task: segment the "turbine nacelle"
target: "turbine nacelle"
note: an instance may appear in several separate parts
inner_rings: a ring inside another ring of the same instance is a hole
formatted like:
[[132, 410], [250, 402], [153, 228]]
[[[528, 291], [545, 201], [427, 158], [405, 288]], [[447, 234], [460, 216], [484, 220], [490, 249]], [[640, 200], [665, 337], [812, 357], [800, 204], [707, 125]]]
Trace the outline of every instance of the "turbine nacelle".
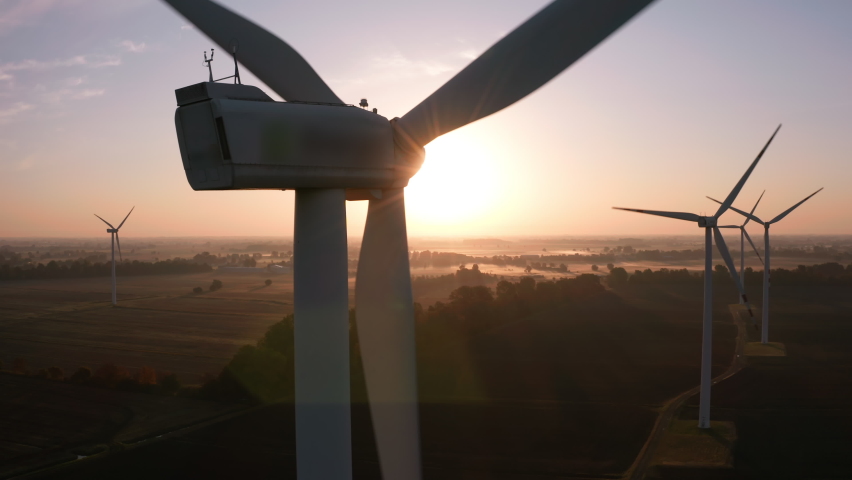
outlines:
[[117, 233], [118, 230], [116, 229], [107, 229], [106, 232], [109, 233]]
[[717, 226], [717, 221], [719, 220], [715, 217], [700, 217], [698, 221], [698, 226], [701, 228], [713, 227]]
[[365, 189], [387, 189], [404, 187], [419, 168], [423, 158], [423, 149], [413, 143], [395, 122], [375, 113], [349, 105], [313, 102], [275, 102], [258, 88], [246, 85], [206, 82], [176, 90], [177, 108], [175, 119], [182, 160], [188, 181], [194, 190], [322, 188]]

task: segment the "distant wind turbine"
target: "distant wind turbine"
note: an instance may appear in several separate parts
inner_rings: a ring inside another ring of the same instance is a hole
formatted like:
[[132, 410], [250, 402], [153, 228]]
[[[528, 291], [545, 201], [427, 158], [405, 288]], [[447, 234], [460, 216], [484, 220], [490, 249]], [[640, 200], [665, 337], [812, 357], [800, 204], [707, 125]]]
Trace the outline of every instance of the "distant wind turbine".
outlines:
[[[740, 272], [739, 270], [740, 281], [744, 286], [745, 282], [744, 280], [745, 258], [744, 239], [747, 239], [762, 264], [763, 262], [759, 252], [750, 237], [745, 227], [750, 220], [747, 216], [743, 224], [738, 226], [734, 225], [728, 226], [721, 226], [718, 228], [738, 228], [741, 233], [741, 246], [740, 251], [741, 255]], [[750, 213], [754, 213], [755, 210], [762, 198], [764, 191], [758, 199]], [[742, 297], [740, 300], [740, 304], [744, 304]]]
[[[731, 206], [729, 207], [736, 212], [764, 226], [765, 255], [764, 266], [763, 291], [762, 320], [761, 343], [768, 343], [769, 309], [770, 266], [770, 253], [769, 231], [770, 225], [779, 221], [785, 217], [803, 203], [824, 189], [821, 188], [805, 198], [766, 223], [751, 213], [747, 213]], [[708, 197], [715, 202], [720, 203], [718, 200]]]
[[111, 234], [112, 246], [112, 304], [117, 305], [116, 282], [116, 275], [115, 252], [116, 244], [118, 244], [119, 255], [121, 260], [121, 254], [120, 243], [118, 235], [119, 230], [123, 225], [135, 207], [134, 206], [117, 228], [96, 214], [94, 215], [110, 227], [106, 232]]
[[712, 249], [714, 235], [719, 250], [726, 264], [751, 317], [754, 317], [742, 284], [736, 273], [736, 269], [718, 225], [718, 218], [730, 207], [759, 161], [781, 127], [780, 124], [766, 144], [713, 216], [701, 216], [691, 213], [658, 211], [613, 207], [615, 209], [630, 211], [696, 222], [698, 226], [705, 229], [705, 258], [704, 291], [703, 332], [699, 409], [699, 422], [698, 427], [703, 429], [710, 428], [710, 400], [711, 378], [712, 334]]

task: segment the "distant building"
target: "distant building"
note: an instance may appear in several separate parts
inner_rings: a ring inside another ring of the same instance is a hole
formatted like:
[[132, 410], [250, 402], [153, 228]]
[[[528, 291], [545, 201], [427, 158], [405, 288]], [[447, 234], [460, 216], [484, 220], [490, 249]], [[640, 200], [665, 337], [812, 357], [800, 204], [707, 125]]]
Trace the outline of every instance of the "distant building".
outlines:
[[279, 265], [269, 265], [266, 270], [270, 273], [275, 274], [292, 274], [292, 267]]
[[218, 272], [225, 273], [262, 273], [266, 271], [266, 269], [261, 267], [252, 267], [230, 266], [219, 266], [217, 269]]

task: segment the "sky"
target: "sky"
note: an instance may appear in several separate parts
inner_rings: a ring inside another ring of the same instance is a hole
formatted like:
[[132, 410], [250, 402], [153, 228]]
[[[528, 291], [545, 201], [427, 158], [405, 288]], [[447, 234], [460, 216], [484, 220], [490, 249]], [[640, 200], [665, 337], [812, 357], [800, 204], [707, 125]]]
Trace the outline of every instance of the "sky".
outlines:
[[[540, 89], [509, 108], [446, 135], [428, 144], [425, 164], [406, 189], [408, 233], [419, 236], [701, 234], [693, 223], [611, 210], [616, 206], [713, 214], [715, 207], [705, 196], [725, 197], [780, 122], [781, 130], [734, 205], [747, 210], [765, 188], [766, 194], [756, 213], [767, 220], [819, 188], [826, 189], [772, 229], [778, 234], [852, 234], [852, 62], [852, 2], [841, 0], [658, 0], [590, 53]], [[122, 230], [122, 237], [293, 235], [293, 191], [192, 191], [185, 178], [174, 129], [175, 89], [207, 80], [201, 52], [215, 45], [165, 4], [152, 0], [0, 0], [0, 237], [88, 237], [106, 233], [93, 213], [118, 222], [134, 204], [137, 208]], [[403, 115], [513, 28], [547, 4], [543, 1], [482, 0], [411, 2], [224, 0], [223, 4], [270, 30], [299, 51], [343, 101], [356, 104], [363, 97], [387, 119]], [[363, 231], [367, 202], [348, 202], [349, 238], [359, 238]], [[213, 71], [217, 77], [231, 74], [230, 58], [218, 51]], [[243, 69], [243, 83], [269, 89]], [[722, 222], [739, 222], [732, 212]]]

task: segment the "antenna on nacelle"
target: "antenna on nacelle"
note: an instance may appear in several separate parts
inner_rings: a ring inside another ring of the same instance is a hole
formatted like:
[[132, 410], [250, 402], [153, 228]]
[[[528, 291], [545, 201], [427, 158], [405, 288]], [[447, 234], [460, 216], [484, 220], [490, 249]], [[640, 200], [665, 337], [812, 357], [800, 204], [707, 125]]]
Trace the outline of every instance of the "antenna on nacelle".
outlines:
[[207, 58], [206, 51], [202, 52], [204, 53], [204, 57], [203, 66], [207, 66], [209, 73], [209, 82], [214, 82], [212, 72], [212, 68], [211, 64], [213, 60], [214, 50], [215, 49], [211, 48], [211, 54], [209, 59]]
[[229, 76], [214, 80], [212, 73], [212, 64], [215, 49], [211, 48], [211, 54], [209, 59], [207, 58], [206, 51], [204, 51], [204, 57], [203, 66], [208, 67], [209, 77], [209, 82], [216, 82], [234, 77], [234, 84], [241, 84], [236, 53], [238, 48], [238, 43], [236, 39], [231, 40], [231, 47], [234, 60], [234, 67], [235, 71], [234, 75]]

